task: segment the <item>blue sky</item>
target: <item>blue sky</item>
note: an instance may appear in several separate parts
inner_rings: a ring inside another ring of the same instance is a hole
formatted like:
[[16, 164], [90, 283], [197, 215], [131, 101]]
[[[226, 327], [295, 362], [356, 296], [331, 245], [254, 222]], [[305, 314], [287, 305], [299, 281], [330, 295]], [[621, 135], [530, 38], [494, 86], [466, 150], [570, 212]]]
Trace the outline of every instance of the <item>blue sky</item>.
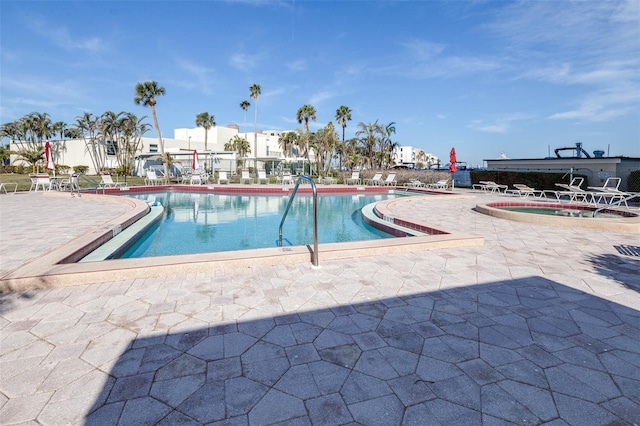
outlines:
[[[312, 131], [334, 120], [336, 108], [345, 104], [353, 110], [345, 137], [353, 137], [359, 122], [396, 123], [395, 141], [428, 151], [447, 161], [450, 148], [455, 146], [459, 160], [481, 165], [483, 159], [497, 158], [503, 152], [511, 158], [537, 158], [580, 141], [589, 152], [600, 148], [612, 155], [640, 156], [640, 2], [560, 1], [509, 2], [505, 1], [376, 1], [158, 1], [121, 2], [105, 1], [0, 1], [1, 36], [0, 123], [9, 122], [35, 111], [50, 113], [52, 120], [71, 124], [86, 111], [99, 115], [107, 111], [125, 111], [150, 116], [150, 111], [133, 103], [135, 83], [155, 79], [167, 92], [157, 103], [158, 120], [164, 137], [173, 137], [173, 128], [195, 127], [195, 115], [205, 111], [215, 115], [218, 125], [237, 123], [243, 129], [244, 115], [239, 102], [249, 99], [249, 86], [257, 82], [263, 90], [258, 100], [258, 129], [296, 129], [296, 110], [305, 103], [315, 106], [318, 120], [310, 126]], [[253, 104], [246, 116], [249, 130], [253, 129]]]

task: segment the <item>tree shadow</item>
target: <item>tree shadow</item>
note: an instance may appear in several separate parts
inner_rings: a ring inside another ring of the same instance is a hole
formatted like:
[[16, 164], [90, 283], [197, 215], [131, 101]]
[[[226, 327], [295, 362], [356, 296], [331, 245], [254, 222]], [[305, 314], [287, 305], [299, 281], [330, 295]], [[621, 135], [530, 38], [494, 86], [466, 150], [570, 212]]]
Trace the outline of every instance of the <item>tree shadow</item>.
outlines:
[[640, 292], [640, 246], [620, 245], [614, 246], [621, 255], [609, 254], [595, 255], [590, 257], [589, 261], [593, 264], [596, 270], [599, 274], [612, 279], [618, 282], [627, 288], [635, 291]]
[[139, 338], [131, 342], [110, 369], [109, 379], [84, 420], [87, 425], [122, 424], [301, 424], [423, 424], [542, 423], [560, 419], [569, 424], [631, 422], [640, 412], [640, 312], [540, 277], [530, 277], [320, 309]]

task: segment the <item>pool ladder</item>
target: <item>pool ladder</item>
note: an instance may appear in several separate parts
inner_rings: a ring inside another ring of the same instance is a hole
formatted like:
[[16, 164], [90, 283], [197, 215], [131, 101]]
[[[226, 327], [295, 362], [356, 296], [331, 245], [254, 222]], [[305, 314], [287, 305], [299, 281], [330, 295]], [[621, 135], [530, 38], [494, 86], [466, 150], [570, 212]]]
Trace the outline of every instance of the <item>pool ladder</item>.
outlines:
[[302, 175], [297, 178], [296, 184], [290, 197], [281, 221], [279, 227], [279, 246], [282, 247], [283, 243], [282, 228], [293, 200], [297, 192], [299, 186], [302, 181], [306, 181], [309, 182], [312, 188], [313, 196], [313, 227], [314, 225], [313, 234], [313, 253], [312, 262], [314, 266], [318, 266], [318, 243], [317, 220], [317, 191], [315, 182], [310, 177]]
[[627, 202], [635, 198], [640, 198], [640, 192], [636, 192], [638, 193], [634, 193], [630, 194], [626, 197], [619, 200], [598, 208], [593, 212], [592, 217], [596, 217], [596, 214], [603, 210], [616, 205], [621, 205], [623, 202], [628, 209], [629, 207]]

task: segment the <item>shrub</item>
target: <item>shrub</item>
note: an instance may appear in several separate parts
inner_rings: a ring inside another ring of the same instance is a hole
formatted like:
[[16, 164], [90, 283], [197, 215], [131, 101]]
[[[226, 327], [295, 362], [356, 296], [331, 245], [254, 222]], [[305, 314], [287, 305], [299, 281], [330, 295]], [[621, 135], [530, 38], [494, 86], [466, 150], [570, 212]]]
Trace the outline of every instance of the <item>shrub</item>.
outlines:
[[74, 173], [85, 173], [89, 170], [89, 166], [83, 165], [73, 166]]
[[636, 171], [631, 171], [628, 180], [628, 188], [629, 192], [640, 192], [640, 170], [634, 170]]

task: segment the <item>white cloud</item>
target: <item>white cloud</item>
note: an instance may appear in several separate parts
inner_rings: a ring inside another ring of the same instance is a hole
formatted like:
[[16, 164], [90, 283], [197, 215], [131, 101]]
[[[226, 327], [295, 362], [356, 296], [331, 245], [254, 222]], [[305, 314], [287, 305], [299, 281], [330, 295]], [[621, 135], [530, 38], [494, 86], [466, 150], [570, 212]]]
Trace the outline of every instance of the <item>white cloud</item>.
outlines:
[[467, 127], [474, 130], [491, 133], [499, 133], [503, 134], [508, 133], [513, 129], [512, 123], [519, 121], [532, 119], [534, 116], [530, 114], [525, 114], [515, 113], [496, 117], [492, 123], [487, 123], [483, 120], [473, 120]]
[[258, 66], [262, 56], [258, 54], [252, 55], [244, 53], [239, 52], [231, 55], [230, 62], [232, 66], [242, 71], [247, 72], [253, 69]]
[[297, 60], [287, 63], [286, 65], [289, 70], [296, 72], [302, 71], [307, 69], [307, 65], [306, 61], [302, 60]]
[[35, 18], [29, 21], [31, 30], [49, 40], [55, 45], [69, 51], [85, 51], [91, 53], [98, 53], [108, 49], [108, 43], [103, 38], [97, 37], [82, 37], [82, 35], [72, 35], [67, 27], [62, 27], [58, 26], [54, 27], [44, 20]]

